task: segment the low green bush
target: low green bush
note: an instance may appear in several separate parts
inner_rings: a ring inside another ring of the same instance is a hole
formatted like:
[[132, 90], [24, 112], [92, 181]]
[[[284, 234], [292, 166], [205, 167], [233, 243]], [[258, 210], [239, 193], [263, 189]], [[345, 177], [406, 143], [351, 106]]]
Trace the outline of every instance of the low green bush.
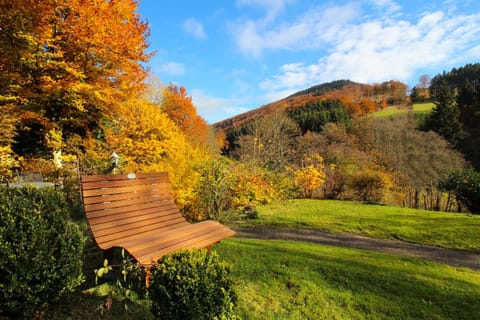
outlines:
[[152, 301], [152, 313], [157, 317], [163, 319], [238, 319], [235, 315], [234, 308], [236, 300], [236, 296], [233, 290], [233, 285], [229, 277], [229, 266], [224, 262], [220, 262], [217, 255], [213, 252], [208, 253], [205, 249], [194, 251], [179, 251], [163, 257], [158, 261], [158, 265], [152, 269], [152, 275], [148, 290], [149, 296]]
[[57, 301], [63, 293], [71, 291], [83, 281], [82, 268], [82, 258], [85, 238], [76, 224], [70, 221], [68, 206], [62, 193], [50, 188], [40, 188], [26, 187], [24, 188], [0, 188], [0, 314], [14, 318], [32, 318], [36, 312], [40, 312], [51, 302]]

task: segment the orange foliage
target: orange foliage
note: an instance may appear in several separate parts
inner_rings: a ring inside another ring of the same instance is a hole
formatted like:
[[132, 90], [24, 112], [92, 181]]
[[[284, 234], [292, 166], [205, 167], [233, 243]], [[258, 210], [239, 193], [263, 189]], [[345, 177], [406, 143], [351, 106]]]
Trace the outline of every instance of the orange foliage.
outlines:
[[151, 56], [146, 52], [147, 48], [148, 25], [140, 21], [137, 11], [137, 2], [133, 0], [104, 1], [64, 0], [53, 1], [19, 0], [8, 4], [3, 4], [0, 13], [0, 48], [0, 64], [2, 71], [0, 75], [0, 105], [6, 100], [19, 106], [25, 111], [32, 111], [48, 119], [50, 125], [61, 131], [66, 140], [77, 134], [84, 137], [99, 126], [101, 120], [112, 115], [113, 109], [124, 100], [132, 96], [141, 94], [146, 71], [141, 63], [148, 61]]
[[205, 120], [197, 114], [195, 106], [193, 105], [191, 97], [187, 95], [186, 90], [183, 86], [179, 88], [171, 83], [164, 91], [164, 98], [162, 104], [162, 109], [169, 117], [186, 135], [193, 142], [202, 145], [206, 145], [209, 128]]

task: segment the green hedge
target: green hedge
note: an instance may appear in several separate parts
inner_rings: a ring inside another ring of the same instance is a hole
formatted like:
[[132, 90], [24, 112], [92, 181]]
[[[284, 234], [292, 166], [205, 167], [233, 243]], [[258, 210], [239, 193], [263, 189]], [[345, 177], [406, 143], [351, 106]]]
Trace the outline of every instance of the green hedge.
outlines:
[[50, 302], [57, 301], [63, 293], [71, 291], [83, 281], [82, 268], [82, 257], [85, 239], [77, 225], [70, 221], [68, 206], [62, 193], [50, 188], [40, 188], [26, 187], [24, 188], [0, 188], [0, 314], [16, 318], [31, 318], [35, 313], [40, 311]]
[[234, 305], [236, 298], [233, 289], [233, 285], [229, 277], [229, 267], [226, 263], [218, 261], [218, 256], [213, 252], [209, 253], [205, 250], [197, 250], [195, 251], [179, 251], [163, 257], [158, 261], [158, 265], [152, 269], [152, 276], [148, 290], [149, 296], [152, 302], [152, 314], [161, 319], [237, 319], [234, 312]]

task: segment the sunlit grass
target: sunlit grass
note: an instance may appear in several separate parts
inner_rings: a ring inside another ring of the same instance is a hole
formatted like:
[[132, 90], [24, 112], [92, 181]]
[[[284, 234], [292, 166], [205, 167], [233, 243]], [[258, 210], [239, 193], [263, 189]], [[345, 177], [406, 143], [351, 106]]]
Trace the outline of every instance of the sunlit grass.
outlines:
[[378, 205], [370, 205], [353, 202], [330, 200], [315, 200], [301, 199], [257, 207], [259, 215], [257, 219], [243, 221], [238, 225], [249, 226], [259, 226], [277, 228], [319, 229], [336, 233], [344, 232], [358, 234], [376, 238], [391, 239], [397, 239], [422, 244], [454, 249], [460, 249], [474, 251], [480, 251], [480, 216], [474, 215], [447, 213]]
[[272, 241], [244, 239], [229, 239], [214, 247], [221, 257], [233, 265], [232, 275], [235, 280], [239, 312], [242, 319], [475, 319], [480, 313], [480, 274], [468, 269], [461, 269], [418, 259], [400, 257], [359, 250], [288, 241]]
[[434, 107], [435, 106], [433, 102], [428, 102], [424, 103], [416, 103], [413, 105], [413, 109], [414, 113], [427, 113], [431, 112]]
[[397, 116], [402, 115], [406, 115], [408, 112], [408, 110], [404, 108], [390, 107], [376, 112], [371, 115], [376, 118], [388, 118]]
[[404, 107], [400, 108], [396, 107], [390, 107], [383, 110], [377, 111], [371, 115], [375, 118], [392, 118], [398, 116], [407, 115], [413, 111], [413, 115], [420, 116], [430, 113], [434, 107], [434, 103], [430, 102], [426, 102], [424, 103], [417, 103], [413, 104], [412, 108], [410, 109]]

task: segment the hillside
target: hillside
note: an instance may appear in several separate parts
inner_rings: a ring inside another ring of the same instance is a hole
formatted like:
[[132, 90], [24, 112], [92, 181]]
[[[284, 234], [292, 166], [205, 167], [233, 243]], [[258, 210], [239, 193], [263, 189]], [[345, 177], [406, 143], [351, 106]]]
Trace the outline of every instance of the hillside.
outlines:
[[380, 110], [389, 105], [406, 103], [406, 85], [402, 83], [393, 80], [379, 84], [374, 85], [358, 83], [348, 80], [338, 80], [321, 84], [299, 91], [287, 97], [252, 110], [218, 122], [213, 124], [213, 127], [227, 131], [232, 128], [237, 128], [255, 118], [281, 111], [286, 111], [290, 113], [300, 108], [307, 110], [321, 101], [336, 100], [340, 101], [346, 112], [350, 115], [363, 114]]

